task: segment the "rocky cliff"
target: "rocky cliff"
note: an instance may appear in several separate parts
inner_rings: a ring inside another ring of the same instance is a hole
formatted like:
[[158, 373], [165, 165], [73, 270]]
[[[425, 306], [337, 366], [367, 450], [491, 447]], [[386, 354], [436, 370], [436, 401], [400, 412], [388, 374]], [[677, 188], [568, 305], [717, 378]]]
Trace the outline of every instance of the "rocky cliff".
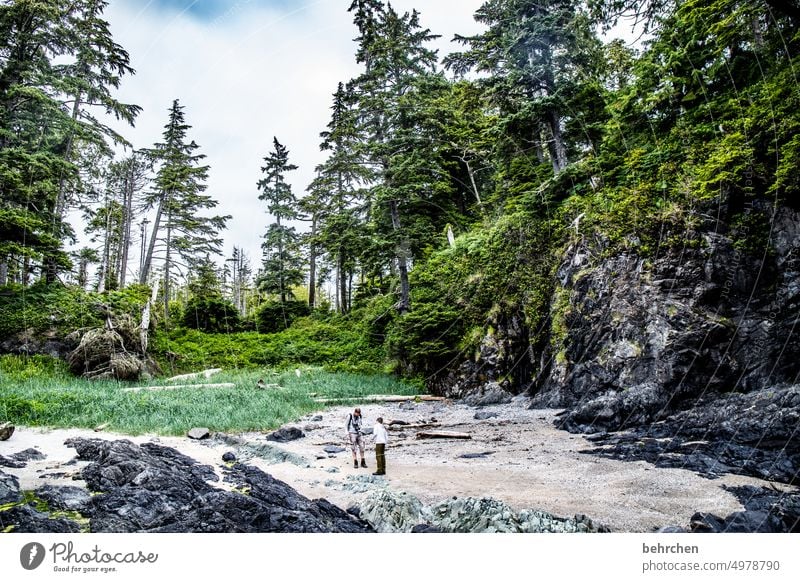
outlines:
[[[800, 394], [794, 386], [800, 373], [800, 214], [791, 208], [755, 203], [740, 210], [738, 221], [707, 220], [704, 226], [678, 236], [664, 237], [659, 248], [645, 256], [632, 251], [611, 251], [602, 236], [573, 234], [556, 271], [546, 331], [526, 329], [522, 317], [512, 312], [493, 317], [478, 353], [450, 374], [448, 393], [476, 397], [500, 387], [514, 393], [529, 392], [535, 407], [565, 408], [559, 424], [570, 431], [589, 433], [630, 430], [632, 440], [657, 436], [663, 440], [657, 454], [679, 450], [684, 442], [709, 441], [709, 459], [726, 447], [727, 469], [790, 482], [797, 480], [800, 458], [797, 429], [800, 418]], [[755, 223], [769, 226], [756, 230]]]

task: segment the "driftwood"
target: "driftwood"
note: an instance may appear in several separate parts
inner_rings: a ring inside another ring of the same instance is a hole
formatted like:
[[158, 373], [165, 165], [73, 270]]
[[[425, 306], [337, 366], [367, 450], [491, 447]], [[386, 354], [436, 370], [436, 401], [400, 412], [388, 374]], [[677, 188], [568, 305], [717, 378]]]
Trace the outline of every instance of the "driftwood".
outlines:
[[388, 425], [388, 430], [394, 430], [401, 431], [401, 430], [434, 428], [440, 425], [436, 423], [415, 423], [417, 424], [394, 425]]
[[184, 388], [236, 388], [236, 383], [218, 383], [216, 384], [185, 384], [177, 385], [155, 386], [134, 387], [121, 389], [124, 392], [156, 391], [179, 389]]
[[357, 397], [329, 398], [315, 398], [313, 402], [322, 403], [347, 402], [386, 402], [390, 403], [411, 401], [418, 400], [425, 402], [440, 401], [445, 401], [447, 398], [427, 395], [410, 396], [394, 395], [367, 395], [369, 396]]
[[471, 435], [467, 433], [448, 431], [425, 431], [421, 432], [417, 432], [416, 439], [471, 439]]
[[94, 428], [94, 432], [100, 432], [104, 430], [109, 427], [111, 423], [110, 422], [106, 422], [99, 425]]
[[179, 375], [171, 377], [166, 380], [167, 382], [187, 380], [188, 379], [203, 377], [207, 379], [213, 375], [218, 373], [223, 370], [220, 368], [215, 368], [213, 369], [209, 369], [199, 372]]

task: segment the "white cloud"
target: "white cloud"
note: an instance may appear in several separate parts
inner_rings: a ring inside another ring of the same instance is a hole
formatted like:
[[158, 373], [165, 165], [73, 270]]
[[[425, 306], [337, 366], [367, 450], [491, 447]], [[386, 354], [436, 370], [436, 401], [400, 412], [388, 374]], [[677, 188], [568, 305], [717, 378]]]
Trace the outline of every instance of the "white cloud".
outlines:
[[[129, 52], [137, 75], [124, 79], [118, 98], [144, 107], [135, 127], [121, 130], [137, 148], [148, 147], [160, 139], [169, 106], [176, 97], [185, 107], [186, 122], [192, 126], [189, 137], [197, 142], [211, 167], [208, 193], [220, 202], [217, 211], [232, 216], [225, 238], [225, 251], [228, 256], [234, 245], [245, 248], [255, 269], [260, 263], [260, 238], [269, 220], [262, 202], [258, 202], [256, 182], [260, 177], [261, 160], [271, 148], [273, 135], [289, 148], [292, 161], [301, 168], [288, 177], [299, 196], [313, 177], [313, 168], [324, 159], [318, 150], [319, 134], [328, 122], [331, 97], [339, 81], [346, 81], [360, 72], [354, 60], [356, 30], [346, 9], [350, 0], [321, 0], [290, 9], [275, 8], [255, 0], [242, 0], [207, 22], [183, 13], [161, 9], [153, 1], [144, 6], [136, 0], [115, 0], [106, 12], [115, 40]], [[396, 0], [391, 4], [400, 12], [418, 7], [423, 25], [442, 37], [437, 45], [442, 55], [454, 33], [469, 34], [479, 30], [471, 17], [483, 0]]]

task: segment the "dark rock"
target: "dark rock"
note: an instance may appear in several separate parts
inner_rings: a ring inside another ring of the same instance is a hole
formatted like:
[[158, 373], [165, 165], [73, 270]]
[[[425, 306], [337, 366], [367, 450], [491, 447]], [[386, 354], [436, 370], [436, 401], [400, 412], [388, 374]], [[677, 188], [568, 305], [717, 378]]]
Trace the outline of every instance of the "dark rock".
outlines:
[[16, 476], [5, 473], [0, 470], [0, 505], [11, 503], [15, 503], [21, 500], [22, 498], [19, 487], [19, 482]]
[[266, 439], [271, 441], [280, 442], [287, 442], [299, 439], [305, 436], [301, 430], [295, 427], [284, 427], [286, 428], [281, 428], [266, 436]]
[[351, 505], [346, 509], [346, 513], [353, 516], [357, 518], [360, 518], [360, 507], [356, 505]]
[[411, 529], [410, 533], [444, 533], [438, 528], [430, 524], [424, 523], [426, 524], [420, 524], [414, 525]]
[[656, 533], [687, 533], [687, 529], [683, 527], [674, 525], [670, 525], [659, 528]]
[[236, 461], [236, 457], [234, 453], [230, 452], [227, 452], [222, 455], [222, 459], [224, 462], [228, 462], [228, 463]]
[[92, 496], [86, 489], [73, 486], [59, 486], [45, 485], [34, 491], [37, 497], [47, 502], [50, 507], [57, 510], [76, 511], [84, 514], [91, 511]]
[[212, 468], [202, 465], [172, 449], [151, 443], [138, 446], [128, 441], [103, 441], [96, 439], [72, 439], [67, 443], [75, 448], [81, 459], [91, 461], [82, 474], [89, 488], [104, 494], [91, 497], [90, 526], [93, 532], [360, 532], [372, 531], [370, 527], [324, 500], [312, 501], [300, 495], [289, 486], [255, 468], [239, 464], [225, 470], [226, 479], [246, 494], [214, 488], [209, 482], [217, 479]]
[[485, 420], [498, 417], [499, 413], [495, 412], [485, 411], [476, 412], [473, 418], [477, 420]]
[[29, 505], [22, 504], [0, 512], [0, 531], [11, 531], [15, 533], [77, 533], [81, 530], [79, 524], [66, 518], [52, 518], [47, 515], [37, 511]]
[[5, 441], [9, 439], [15, 431], [15, 426], [7, 422], [3, 422], [5, 423], [0, 423], [0, 441]]
[[497, 382], [492, 382], [485, 385], [478, 390], [472, 393], [463, 400], [465, 404], [473, 406], [484, 406], [509, 403], [514, 395], [505, 390]]
[[618, 459], [648, 461], [659, 467], [686, 468], [712, 479], [726, 473], [744, 474], [768, 480], [790, 483], [797, 482], [800, 471], [800, 440], [794, 435], [800, 412], [800, 386], [757, 391], [749, 394], [735, 394], [714, 397], [698, 403], [693, 407], [670, 415], [660, 422], [615, 433], [600, 433], [589, 438], [598, 447], [584, 452]]
[[321, 415], [316, 415], [310, 419], [313, 422], [319, 422], [323, 420], [323, 416]]
[[31, 448], [15, 453], [7, 457], [0, 455], [0, 466], [3, 466], [11, 468], [24, 468], [27, 464], [28, 461], [35, 460], [42, 460], [46, 458], [46, 456], [38, 450]]
[[209, 429], [204, 427], [197, 427], [199, 428], [194, 428], [188, 431], [187, 436], [188, 438], [196, 440], [200, 440], [208, 438], [212, 435]]
[[344, 452], [348, 449], [340, 446], [328, 445], [322, 448], [327, 453], [331, 454], [335, 454], [343, 452]]
[[724, 518], [708, 513], [697, 513], [692, 516], [689, 527], [693, 533], [800, 533], [800, 492], [782, 492], [771, 489], [748, 486], [740, 487], [724, 487], [738, 497], [744, 506], [744, 510], [735, 512]]

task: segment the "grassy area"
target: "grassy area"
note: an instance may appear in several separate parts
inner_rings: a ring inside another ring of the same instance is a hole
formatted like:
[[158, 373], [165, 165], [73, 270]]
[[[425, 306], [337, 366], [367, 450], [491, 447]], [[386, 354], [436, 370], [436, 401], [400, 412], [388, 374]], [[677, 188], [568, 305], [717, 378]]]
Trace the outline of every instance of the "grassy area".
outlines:
[[[310, 394], [325, 398], [346, 398], [366, 396], [372, 394], [417, 394], [419, 389], [390, 376], [327, 372], [317, 368], [301, 368], [281, 373], [265, 370], [235, 371], [219, 373], [211, 379], [192, 382], [234, 383], [235, 388], [185, 388], [162, 391], [123, 392], [129, 385], [111, 381], [91, 382], [74, 378], [57, 364], [45, 358], [22, 358], [3, 355], [0, 359], [0, 422], [7, 420], [19, 425], [35, 426], [91, 428], [109, 422], [107, 430], [133, 435], [150, 433], [166, 435], [182, 435], [192, 427], [203, 426], [215, 431], [233, 432], [271, 429], [323, 408]], [[255, 386], [259, 379], [279, 387], [260, 389]], [[161, 385], [166, 382], [158, 378], [148, 385]]]

